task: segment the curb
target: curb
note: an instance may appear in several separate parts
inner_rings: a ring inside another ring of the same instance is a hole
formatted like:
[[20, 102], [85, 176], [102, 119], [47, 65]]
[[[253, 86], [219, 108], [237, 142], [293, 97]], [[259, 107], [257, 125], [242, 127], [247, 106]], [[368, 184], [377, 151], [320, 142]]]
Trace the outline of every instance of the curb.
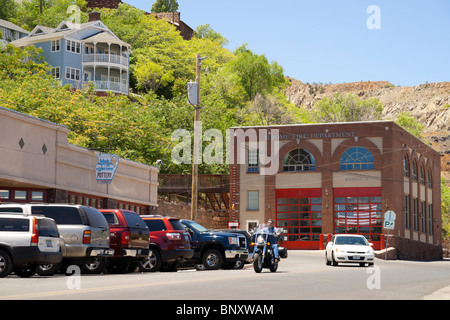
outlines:
[[443, 288], [423, 297], [424, 300], [450, 300], [450, 285]]

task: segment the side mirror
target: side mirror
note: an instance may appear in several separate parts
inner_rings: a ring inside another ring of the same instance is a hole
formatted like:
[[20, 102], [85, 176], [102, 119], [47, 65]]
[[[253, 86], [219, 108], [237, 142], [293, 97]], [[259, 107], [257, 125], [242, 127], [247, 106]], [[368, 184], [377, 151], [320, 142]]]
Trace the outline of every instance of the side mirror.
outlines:
[[368, 245], [372, 247], [373, 245], [373, 243], [368, 243], [370, 244]]

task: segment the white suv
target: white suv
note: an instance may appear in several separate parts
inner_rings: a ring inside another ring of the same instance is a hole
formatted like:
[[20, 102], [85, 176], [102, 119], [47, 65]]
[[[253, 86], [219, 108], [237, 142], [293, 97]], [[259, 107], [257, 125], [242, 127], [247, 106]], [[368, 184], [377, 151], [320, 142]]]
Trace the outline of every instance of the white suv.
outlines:
[[19, 213], [5, 213], [0, 216], [0, 277], [5, 277], [14, 271], [15, 274], [22, 277], [28, 277], [34, 275], [41, 264], [53, 264], [60, 263], [62, 259], [62, 253], [60, 249], [60, 238], [56, 224], [54, 220], [49, 218], [38, 216], [29, 216]]
[[61, 249], [63, 253], [63, 261], [59, 264], [45, 264], [37, 271], [41, 275], [52, 275], [60, 270], [65, 271], [64, 269], [70, 265], [80, 265], [83, 271], [87, 273], [101, 273], [105, 267], [105, 263], [98, 262], [113, 256], [114, 250], [110, 249], [110, 230], [109, 225], [101, 212], [91, 207], [81, 205], [63, 204], [26, 203], [24, 204], [0, 204], [0, 217], [5, 212], [19, 212], [29, 216], [43, 216], [54, 219], [56, 223], [62, 239]]

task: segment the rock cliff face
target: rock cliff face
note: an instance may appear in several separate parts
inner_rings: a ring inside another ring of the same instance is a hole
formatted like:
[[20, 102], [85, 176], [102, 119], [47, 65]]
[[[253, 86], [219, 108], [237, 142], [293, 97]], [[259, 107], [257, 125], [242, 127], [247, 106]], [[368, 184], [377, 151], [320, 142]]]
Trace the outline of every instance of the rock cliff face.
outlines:
[[395, 119], [400, 112], [407, 112], [414, 116], [421, 123], [425, 126], [423, 135], [428, 143], [437, 151], [442, 155], [441, 162], [441, 167], [443, 174], [447, 181], [450, 181], [450, 82], [430, 83], [423, 84], [413, 87], [397, 87], [387, 81], [380, 81], [358, 82], [338, 84], [306, 84], [293, 78], [288, 78], [291, 84], [286, 91], [286, 95], [289, 101], [298, 106], [303, 106], [307, 108], [312, 108], [315, 102], [325, 97], [331, 98], [337, 92], [342, 94], [351, 93], [358, 95], [361, 99], [376, 98], [383, 104], [383, 116], [384, 120]]

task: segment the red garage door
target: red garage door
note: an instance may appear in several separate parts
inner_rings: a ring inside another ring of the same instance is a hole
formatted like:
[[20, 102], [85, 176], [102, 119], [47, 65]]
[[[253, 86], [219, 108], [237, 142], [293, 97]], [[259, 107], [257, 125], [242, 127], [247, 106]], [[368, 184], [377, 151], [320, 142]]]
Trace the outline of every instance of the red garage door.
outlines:
[[374, 249], [380, 250], [380, 236], [382, 232], [382, 213], [381, 188], [336, 188], [333, 190], [334, 200], [334, 233], [348, 233], [364, 235], [368, 240], [374, 244]]
[[289, 249], [319, 249], [319, 241], [322, 230], [322, 189], [276, 189], [277, 212], [276, 227], [286, 230], [284, 245]]

